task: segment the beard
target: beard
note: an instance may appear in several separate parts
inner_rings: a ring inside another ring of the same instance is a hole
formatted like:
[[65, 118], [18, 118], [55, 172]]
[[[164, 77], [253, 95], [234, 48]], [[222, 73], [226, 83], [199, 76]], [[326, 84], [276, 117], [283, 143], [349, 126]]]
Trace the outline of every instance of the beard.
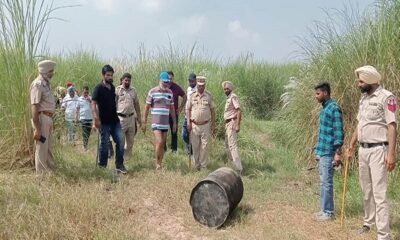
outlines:
[[109, 84], [112, 84], [113, 80], [114, 79], [106, 79], [105, 82]]
[[128, 89], [130, 86], [130, 84], [124, 84], [124, 87]]
[[362, 93], [366, 93], [370, 91], [372, 89], [371, 85], [367, 85], [364, 87], [360, 87], [360, 89]]

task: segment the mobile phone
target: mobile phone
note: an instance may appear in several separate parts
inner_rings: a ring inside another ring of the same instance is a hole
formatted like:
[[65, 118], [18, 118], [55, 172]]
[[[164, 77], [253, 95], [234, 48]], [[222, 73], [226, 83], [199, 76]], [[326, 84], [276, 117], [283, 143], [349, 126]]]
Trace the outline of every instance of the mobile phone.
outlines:
[[46, 139], [45, 137], [41, 136], [39, 140], [40, 142], [45, 143]]

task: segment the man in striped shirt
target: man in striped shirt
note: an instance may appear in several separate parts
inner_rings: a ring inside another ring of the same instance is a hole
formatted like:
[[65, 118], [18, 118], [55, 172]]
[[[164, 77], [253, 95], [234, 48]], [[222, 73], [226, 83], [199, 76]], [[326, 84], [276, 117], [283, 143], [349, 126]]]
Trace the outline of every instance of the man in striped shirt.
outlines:
[[321, 211], [315, 215], [318, 221], [328, 221], [334, 219], [333, 181], [334, 166], [338, 166], [340, 163], [341, 147], [343, 144], [344, 137], [343, 128], [342, 111], [338, 105], [330, 96], [331, 89], [329, 83], [325, 82], [317, 85], [315, 88], [315, 96], [318, 102], [321, 103], [323, 108], [320, 113], [320, 122], [318, 140], [315, 150], [316, 160], [319, 161], [320, 187], [320, 203]]
[[152, 128], [155, 138], [155, 150], [156, 166], [156, 170], [162, 169], [162, 161], [164, 154], [164, 147], [166, 140], [167, 133], [169, 128], [169, 116], [171, 112], [173, 122], [173, 126], [172, 131], [176, 134], [176, 118], [172, 91], [168, 88], [170, 80], [167, 72], [162, 72], [160, 75], [160, 81], [158, 86], [151, 89], [148, 94], [146, 100], [143, 123], [142, 129], [145, 134], [148, 114], [151, 108], [152, 122]]

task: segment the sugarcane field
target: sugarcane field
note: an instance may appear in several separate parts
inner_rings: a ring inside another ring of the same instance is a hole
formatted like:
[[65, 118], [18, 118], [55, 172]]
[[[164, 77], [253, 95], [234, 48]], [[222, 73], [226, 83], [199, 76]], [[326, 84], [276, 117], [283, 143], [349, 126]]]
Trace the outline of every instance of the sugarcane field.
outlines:
[[276, 1], [90, 0], [0, 0], [0, 164], [0, 239], [99, 239], [172, 239], [176, 240], [197, 239], [344, 240], [400, 240], [400, 193], [398, 111], [400, 89], [400, 0]]

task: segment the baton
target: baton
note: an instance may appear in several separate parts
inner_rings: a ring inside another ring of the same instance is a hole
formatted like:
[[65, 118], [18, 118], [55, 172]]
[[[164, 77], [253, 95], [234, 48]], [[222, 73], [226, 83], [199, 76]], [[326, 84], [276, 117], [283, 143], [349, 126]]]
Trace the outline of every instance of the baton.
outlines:
[[340, 220], [341, 222], [341, 228], [343, 228], [344, 220], [345, 209], [345, 205], [347, 189], [347, 185], [349, 168], [351, 158], [351, 154], [349, 151], [345, 159], [345, 170], [344, 175], [345, 173], [344, 179], [344, 183], [342, 197], [341, 214]]

